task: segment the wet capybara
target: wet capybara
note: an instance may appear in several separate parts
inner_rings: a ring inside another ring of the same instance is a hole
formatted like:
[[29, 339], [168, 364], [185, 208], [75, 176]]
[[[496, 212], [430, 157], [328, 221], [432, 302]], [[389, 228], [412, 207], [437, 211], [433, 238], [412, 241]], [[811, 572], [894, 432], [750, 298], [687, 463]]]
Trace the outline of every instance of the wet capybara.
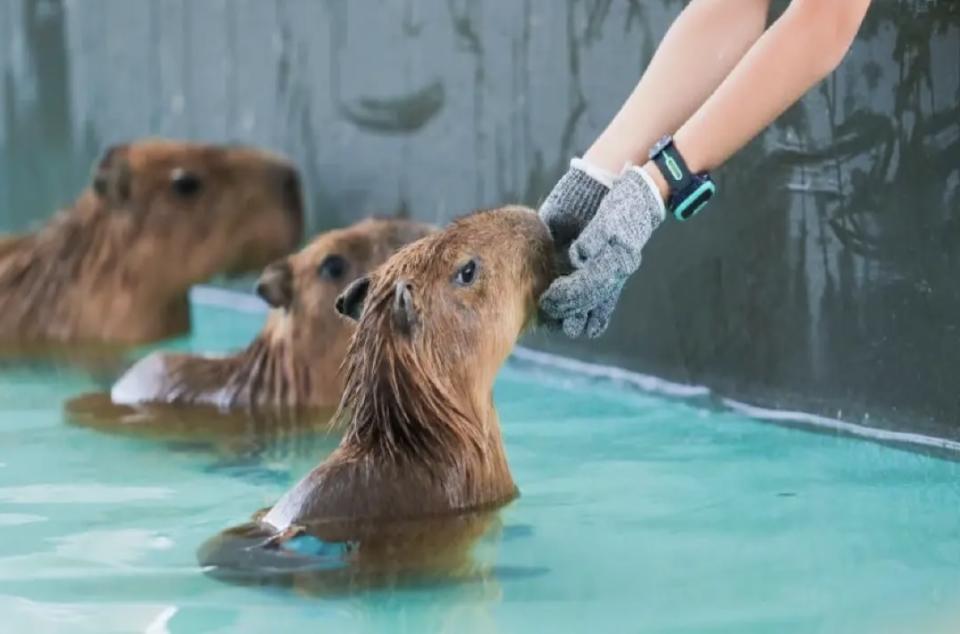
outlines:
[[367, 219], [349, 227], [324, 233], [299, 252], [269, 265], [262, 274], [256, 287], [257, 293], [272, 307], [262, 331], [244, 351], [222, 358], [156, 352], [137, 363], [115, 383], [111, 392], [112, 401], [117, 404], [163, 403], [212, 405], [220, 409], [296, 409], [337, 405], [343, 386], [340, 369], [355, 324], [336, 313], [336, 297], [352, 281], [370, 272], [399, 248], [428, 234], [433, 229], [427, 225], [402, 219]]
[[216, 146], [165, 140], [146, 140], [110, 148], [96, 166], [91, 184], [68, 210], [61, 211], [37, 233], [0, 239], [0, 344], [141, 343], [183, 333], [189, 329], [188, 287], [219, 273], [254, 272], [294, 248], [300, 239], [303, 212], [298, 172], [286, 159], [258, 150], [237, 146]]
[[346, 385], [335, 419], [347, 429], [341, 442], [331, 455], [268, 509], [254, 516], [251, 522], [221, 533], [202, 546], [198, 558], [211, 575], [241, 583], [278, 583], [323, 593], [387, 584], [427, 581], [468, 573], [470, 545], [497, 519], [495, 511], [518, 495], [506, 459], [492, 393], [494, 378], [522, 332], [537, 316], [537, 298], [555, 276], [554, 249], [549, 233], [534, 211], [521, 207], [507, 207], [466, 216], [443, 230], [404, 248], [369, 276], [353, 282], [337, 300], [338, 311], [359, 320], [344, 363]]

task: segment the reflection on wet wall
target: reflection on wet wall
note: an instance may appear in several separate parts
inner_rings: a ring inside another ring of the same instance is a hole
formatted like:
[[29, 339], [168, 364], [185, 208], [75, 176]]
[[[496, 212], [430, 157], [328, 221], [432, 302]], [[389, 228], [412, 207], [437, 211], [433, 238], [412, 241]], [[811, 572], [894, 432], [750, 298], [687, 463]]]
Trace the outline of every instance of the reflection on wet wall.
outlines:
[[[575, 154], [587, 146], [632, 87], [662, 32], [684, 3], [674, 0], [361, 0], [175, 0], [128, 2], [108, 0], [2, 0], [0, 9], [0, 226], [13, 232], [34, 227], [71, 199], [86, 180], [94, 157], [111, 143], [147, 134], [260, 144], [291, 154], [304, 171], [314, 231], [373, 213], [405, 213], [436, 222], [477, 207], [520, 200], [536, 205]], [[653, 240], [606, 337], [586, 344], [537, 335], [534, 345], [716, 388], [718, 392], [758, 403], [811, 410], [846, 419], [960, 435], [960, 396], [953, 379], [960, 367], [960, 6], [951, 0], [877, 0], [845, 64], [718, 174], [721, 196], [696, 223], [666, 226]]]

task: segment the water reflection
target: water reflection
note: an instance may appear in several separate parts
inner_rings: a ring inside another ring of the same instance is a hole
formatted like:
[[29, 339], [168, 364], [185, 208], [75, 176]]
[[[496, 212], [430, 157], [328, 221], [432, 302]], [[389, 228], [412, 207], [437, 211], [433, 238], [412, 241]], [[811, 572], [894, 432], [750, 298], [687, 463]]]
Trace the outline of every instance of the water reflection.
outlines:
[[282, 456], [284, 461], [327, 454], [338, 444], [341, 430], [332, 427], [331, 420], [334, 408], [298, 409], [270, 409], [264, 408], [223, 411], [211, 406], [151, 403], [134, 406], [114, 404], [106, 391], [81, 395], [71, 399], [65, 404], [65, 418], [68, 423], [111, 434], [164, 443], [175, 449], [208, 453], [217, 458], [221, 467], [246, 465], [261, 466], [273, 456]]

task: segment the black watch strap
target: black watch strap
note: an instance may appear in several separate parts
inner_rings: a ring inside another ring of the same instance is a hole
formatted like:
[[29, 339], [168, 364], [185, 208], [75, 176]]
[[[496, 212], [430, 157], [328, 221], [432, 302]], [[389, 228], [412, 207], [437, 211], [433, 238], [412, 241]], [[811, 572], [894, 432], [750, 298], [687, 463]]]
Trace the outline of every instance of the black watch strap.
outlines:
[[651, 149], [649, 157], [659, 169], [669, 188], [666, 204], [667, 209], [679, 220], [686, 220], [697, 214], [715, 194], [716, 187], [708, 173], [693, 174], [689, 169], [684, 159], [673, 143], [672, 137], [666, 135]]
[[668, 184], [671, 194], [687, 190], [693, 184], [694, 178], [683, 158], [677, 150], [671, 137], [666, 136], [651, 150], [650, 156]]

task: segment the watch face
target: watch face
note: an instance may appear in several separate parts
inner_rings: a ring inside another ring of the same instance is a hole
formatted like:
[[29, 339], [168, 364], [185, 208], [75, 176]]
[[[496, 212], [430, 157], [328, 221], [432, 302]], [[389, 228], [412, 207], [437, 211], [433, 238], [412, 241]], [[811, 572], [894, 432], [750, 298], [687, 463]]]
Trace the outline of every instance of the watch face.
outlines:
[[658, 140], [650, 150], [648, 158], [652, 159], [671, 143], [672, 139], [671, 135], [665, 135]]

